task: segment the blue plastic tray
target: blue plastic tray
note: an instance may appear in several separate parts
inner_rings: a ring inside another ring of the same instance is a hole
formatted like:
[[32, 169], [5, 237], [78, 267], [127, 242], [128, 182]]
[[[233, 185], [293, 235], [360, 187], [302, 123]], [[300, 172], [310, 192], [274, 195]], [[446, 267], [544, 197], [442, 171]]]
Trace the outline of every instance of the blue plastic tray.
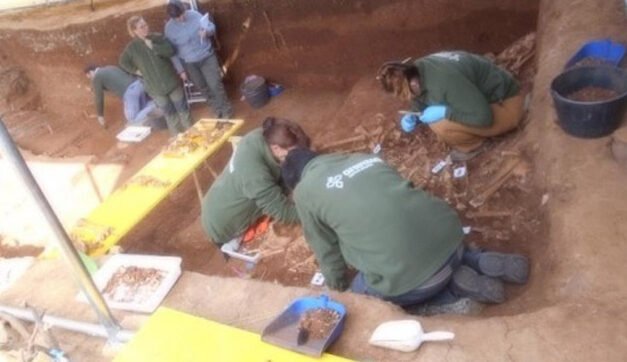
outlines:
[[[262, 333], [262, 340], [294, 351], [312, 356], [319, 357], [341, 334], [343, 330], [346, 316], [346, 308], [342, 304], [332, 300], [326, 295], [322, 295], [318, 297], [302, 297], [295, 300], [278, 316], [266, 327]], [[310, 338], [304, 343], [300, 345], [297, 344], [299, 322], [302, 315], [308, 311], [317, 308], [331, 309], [335, 311], [340, 315], [340, 319], [336, 324], [327, 338], [323, 339], [316, 339]]]
[[622, 44], [614, 42], [610, 39], [602, 39], [587, 42], [576, 52], [566, 64], [565, 68], [570, 68], [578, 62], [586, 58], [596, 58], [604, 61], [609, 65], [618, 65], [624, 56], [625, 52], [625, 48]]

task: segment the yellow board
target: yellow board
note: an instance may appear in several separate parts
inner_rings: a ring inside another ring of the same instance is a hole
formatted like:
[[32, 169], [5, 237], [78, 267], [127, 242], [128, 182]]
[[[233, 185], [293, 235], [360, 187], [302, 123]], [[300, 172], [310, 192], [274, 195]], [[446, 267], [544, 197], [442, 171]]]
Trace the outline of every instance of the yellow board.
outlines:
[[314, 358], [293, 352], [262, 342], [260, 335], [197, 317], [174, 310], [162, 307], [157, 310], [135, 336], [115, 358], [113, 362], [136, 362], [140, 361], [161, 362], [202, 362], [206, 361], [215, 362], [297, 362], [304, 361], [339, 362], [350, 362], [350, 360], [325, 353], [321, 358]]
[[96, 256], [104, 254], [138, 223], [205, 160], [220, 149], [225, 142], [244, 124], [242, 120], [228, 120], [200, 119], [192, 128], [181, 134], [167, 147], [147, 164], [134, 176], [114, 192], [85, 218], [78, 222], [70, 233], [73, 239], [84, 244], [90, 256]]

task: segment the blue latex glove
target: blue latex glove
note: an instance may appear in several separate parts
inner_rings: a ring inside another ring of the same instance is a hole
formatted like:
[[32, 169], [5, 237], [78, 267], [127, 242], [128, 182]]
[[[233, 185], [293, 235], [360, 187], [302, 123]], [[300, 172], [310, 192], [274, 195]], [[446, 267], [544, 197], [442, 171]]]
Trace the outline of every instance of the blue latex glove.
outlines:
[[438, 122], [446, 117], [446, 113], [447, 109], [446, 106], [440, 105], [433, 105], [426, 108], [422, 113], [420, 117], [420, 121], [427, 124]]
[[411, 114], [404, 114], [400, 122], [402, 130], [407, 133], [412, 132], [415, 128], [419, 120], [418, 116]]

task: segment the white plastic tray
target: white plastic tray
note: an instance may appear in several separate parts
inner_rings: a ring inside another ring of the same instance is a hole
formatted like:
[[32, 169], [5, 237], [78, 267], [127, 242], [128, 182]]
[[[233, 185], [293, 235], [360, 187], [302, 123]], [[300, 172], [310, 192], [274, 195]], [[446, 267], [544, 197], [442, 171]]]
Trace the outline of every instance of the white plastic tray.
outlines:
[[128, 126], [123, 130], [119, 133], [118, 133], [116, 137], [119, 141], [124, 142], [140, 142], [150, 135], [151, 131], [151, 128], [146, 126]]
[[[122, 267], [128, 267], [133, 266], [142, 268], [154, 268], [163, 271], [165, 274], [159, 285], [154, 292], [145, 298], [140, 302], [119, 302], [112, 300], [106, 295], [102, 295], [110, 308], [147, 313], [151, 313], [157, 308], [173, 286], [181, 274], [181, 257], [141, 255], [123, 254], [117, 254], [110, 257], [106, 262], [92, 277], [98, 290], [102, 292], [113, 275]], [[82, 292], [78, 295], [79, 300], [86, 302], [86, 299]]]
[[222, 248], [221, 246], [221, 251], [230, 256], [236, 259], [237, 259], [250, 263], [256, 264], [259, 260], [261, 256], [262, 255], [258, 252], [252, 255], [248, 255], [241, 253], [237, 251], [230, 250], [226, 247], [224, 246], [227, 244], [223, 244]]

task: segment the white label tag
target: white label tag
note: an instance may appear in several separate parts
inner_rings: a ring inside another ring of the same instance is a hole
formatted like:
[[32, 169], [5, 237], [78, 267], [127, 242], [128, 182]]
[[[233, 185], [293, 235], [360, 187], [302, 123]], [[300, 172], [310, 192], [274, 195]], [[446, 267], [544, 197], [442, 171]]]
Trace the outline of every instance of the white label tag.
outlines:
[[453, 174], [454, 178], [461, 178], [465, 176], [467, 172], [467, 170], [466, 166], [460, 166], [462, 167], [455, 168]]
[[317, 286], [321, 286], [324, 284], [325, 280], [325, 279], [322, 273], [320, 272], [316, 272], [312, 278], [311, 280], [311, 284]]
[[441, 160], [433, 167], [431, 171], [433, 174], [437, 174], [442, 171], [447, 164], [448, 163], [444, 160]]

